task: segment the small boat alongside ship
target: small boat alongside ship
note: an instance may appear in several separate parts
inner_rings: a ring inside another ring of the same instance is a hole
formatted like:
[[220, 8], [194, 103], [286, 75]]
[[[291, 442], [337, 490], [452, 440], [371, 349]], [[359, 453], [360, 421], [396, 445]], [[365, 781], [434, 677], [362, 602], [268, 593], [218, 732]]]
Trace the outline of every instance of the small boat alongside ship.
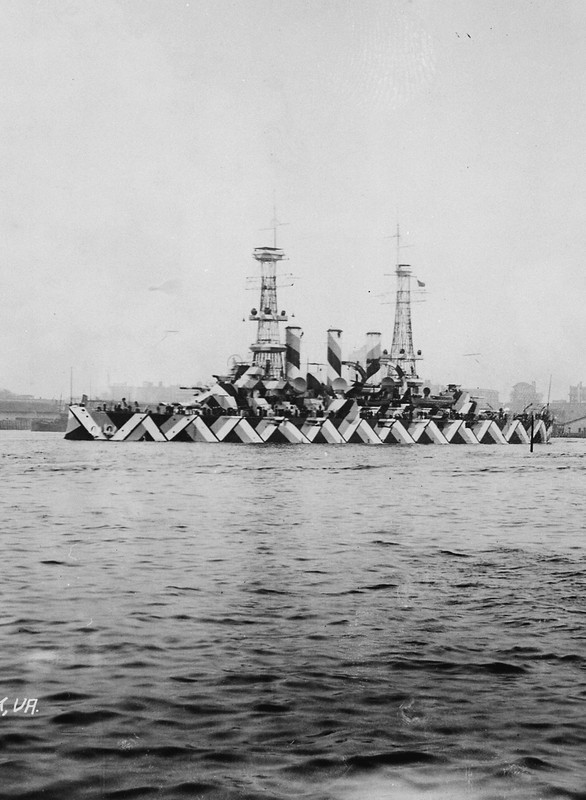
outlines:
[[289, 318], [277, 305], [277, 267], [286, 255], [276, 246], [255, 248], [253, 255], [261, 270], [259, 307], [251, 310], [249, 318], [257, 327], [256, 341], [250, 346], [251, 356], [247, 362], [232, 358], [227, 375], [216, 375], [214, 384], [200, 389], [187, 402], [141, 409], [137, 404], [70, 404], [65, 438], [70, 440], [241, 443], [341, 444], [348, 443], [383, 444], [546, 444], [550, 439], [552, 422], [547, 411], [511, 417], [501, 409], [497, 412], [453, 383], [434, 396], [419, 377], [417, 367], [422, 351], [414, 351], [411, 318], [411, 266], [396, 262], [397, 283], [393, 337], [390, 349], [382, 349], [380, 332], [368, 331], [363, 358], [343, 360], [341, 329], [327, 330], [326, 376], [301, 370], [301, 327], [286, 326], [283, 345], [279, 329]]

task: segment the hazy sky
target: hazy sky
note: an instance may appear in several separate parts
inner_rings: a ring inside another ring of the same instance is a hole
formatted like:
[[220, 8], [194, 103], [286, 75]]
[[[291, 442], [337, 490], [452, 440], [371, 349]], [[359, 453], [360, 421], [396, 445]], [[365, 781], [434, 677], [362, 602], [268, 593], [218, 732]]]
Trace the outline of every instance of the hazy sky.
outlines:
[[76, 393], [107, 386], [108, 381], [190, 383], [224, 370], [231, 354], [246, 357], [256, 329], [242, 318], [258, 303], [257, 291], [246, 291], [246, 276], [258, 274], [252, 248], [272, 242], [273, 195], [280, 221], [279, 242], [290, 258], [281, 271], [295, 274], [295, 286], [281, 290], [279, 303], [304, 330], [305, 359], [324, 361], [327, 327], [341, 327], [346, 353], [362, 345], [366, 331], [381, 329], [386, 347], [392, 339], [396, 223], [400, 223], [406, 247], [402, 254], [427, 287], [413, 307], [414, 344], [423, 350], [422, 378], [499, 389], [505, 398], [516, 381], [534, 381], [545, 394], [552, 374], [552, 397], [566, 397], [569, 384], [586, 379], [586, 184], [586, 4], [581, 0], [188, 0], [0, 0], [2, 309], [0, 316], [1, 389], [66, 398], [72, 367]]

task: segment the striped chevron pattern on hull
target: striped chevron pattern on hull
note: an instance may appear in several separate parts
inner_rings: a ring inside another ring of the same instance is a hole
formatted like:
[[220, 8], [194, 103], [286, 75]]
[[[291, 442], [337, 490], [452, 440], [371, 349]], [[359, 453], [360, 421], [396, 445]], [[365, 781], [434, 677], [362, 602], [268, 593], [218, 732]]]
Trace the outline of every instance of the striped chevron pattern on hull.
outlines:
[[[116, 412], [95, 411], [80, 405], [71, 405], [69, 411], [69, 418], [65, 438], [70, 440], [183, 442], [265, 444], [342, 444], [349, 443], [410, 445], [415, 444], [530, 444], [530, 432], [519, 419], [509, 421], [502, 428], [493, 420], [476, 421], [470, 426], [463, 420], [450, 420], [438, 422], [428, 419], [410, 421], [392, 418], [330, 417], [284, 417], [242, 416], [233, 414], [202, 416], [195, 414], [160, 414], [128, 411]], [[551, 430], [543, 420], [534, 420], [533, 438], [534, 444], [544, 444], [549, 441]]]

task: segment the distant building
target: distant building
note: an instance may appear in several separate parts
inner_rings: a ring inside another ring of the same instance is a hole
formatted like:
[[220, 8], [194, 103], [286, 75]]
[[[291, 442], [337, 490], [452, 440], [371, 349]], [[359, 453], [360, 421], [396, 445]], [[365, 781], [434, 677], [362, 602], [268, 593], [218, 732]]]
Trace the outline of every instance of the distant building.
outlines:
[[537, 392], [535, 382], [529, 383], [521, 382], [514, 385], [510, 397], [509, 406], [512, 413], [519, 413], [526, 409], [529, 411], [539, 410], [543, 404], [543, 395]]
[[586, 416], [586, 389], [581, 382], [576, 385], [569, 387], [569, 399], [552, 401], [550, 405], [550, 409], [559, 427], [572, 423]]
[[583, 388], [582, 381], [575, 386], [569, 386], [569, 404], [579, 404], [586, 403], [586, 387]]

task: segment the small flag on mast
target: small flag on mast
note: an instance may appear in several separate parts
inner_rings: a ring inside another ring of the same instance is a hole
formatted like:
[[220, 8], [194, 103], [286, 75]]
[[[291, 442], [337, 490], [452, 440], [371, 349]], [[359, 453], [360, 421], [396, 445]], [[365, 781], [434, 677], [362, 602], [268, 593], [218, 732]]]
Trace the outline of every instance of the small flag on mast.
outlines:
[[418, 287], [425, 287], [426, 284], [418, 279], [417, 278], [417, 283]]

